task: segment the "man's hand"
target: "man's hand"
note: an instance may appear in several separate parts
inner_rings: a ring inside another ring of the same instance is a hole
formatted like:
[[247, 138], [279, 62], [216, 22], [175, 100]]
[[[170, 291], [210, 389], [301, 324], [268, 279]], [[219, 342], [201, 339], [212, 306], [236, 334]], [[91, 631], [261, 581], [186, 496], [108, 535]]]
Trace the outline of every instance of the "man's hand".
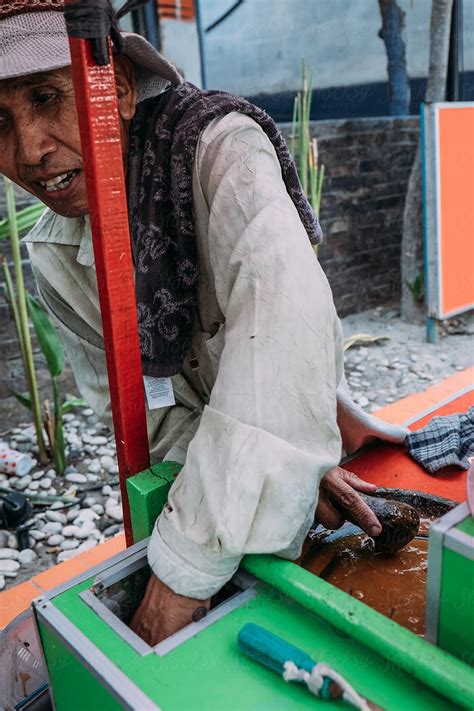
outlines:
[[210, 606], [210, 599], [200, 600], [176, 594], [156, 577], [152, 574], [142, 601], [134, 615], [130, 625], [132, 630], [152, 647], [176, 632], [188, 624], [204, 617]]
[[339, 467], [335, 467], [326, 474], [321, 481], [319, 498], [316, 510], [316, 518], [324, 526], [329, 529], [338, 529], [344, 522], [344, 517], [336, 508], [339, 502], [342, 508], [349, 509], [357, 522], [370, 536], [376, 536], [381, 533], [382, 527], [377, 517], [357, 493], [359, 491], [369, 495], [375, 491], [377, 486], [362, 480], [354, 474]]

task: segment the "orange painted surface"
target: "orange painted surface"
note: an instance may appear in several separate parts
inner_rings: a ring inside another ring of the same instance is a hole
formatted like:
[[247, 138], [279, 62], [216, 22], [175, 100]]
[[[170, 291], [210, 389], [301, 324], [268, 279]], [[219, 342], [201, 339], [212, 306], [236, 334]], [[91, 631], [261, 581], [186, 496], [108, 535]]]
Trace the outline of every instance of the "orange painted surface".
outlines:
[[474, 367], [471, 367], [456, 373], [448, 377], [440, 383], [432, 386], [424, 391], [410, 395], [384, 407], [376, 411], [376, 416], [387, 422], [398, 424], [402, 424], [416, 417], [421, 412], [440, 403], [453, 396], [453, 394], [468, 388], [474, 388]]
[[157, 6], [160, 19], [189, 20], [195, 19], [195, 7], [194, 0], [157, 0]]
[[474, 237], [473, 233], [474, 213], [474, 107], [453, 108], [440, 108], [438, 116], [439, 128], [439, 144], [441, 228], [441, 308], [443, 314], [448, 314], [458, 309], [474, 304], [474, 278], [473, 274], [474, 256]]
[[7, 624], [28, 607], [33, 599], [41, 595], [42, 591], [31, 581], [27, 581], [0, 593], [0, 630], [4, 628]]
[[[413, 489], [452, 499], [462, 503], [466, 498], [466, 478], [467, 472], [454, 468], [448, 473], [432, 475], [428, 473], [410, 457], [402, 446], [380, 444], [364, 454], [347, 463], [347, 468], [365, 480], [376, 483], [380, 486], [407, 489]], [[416, 430], [426, 425], [433, 416], [465, 412], [470, 406], [474, 405], [474, 389], [426, 416], [411, 425], [409, 429]], [[430, 407], [429, 403], [425, 406]]]
[[125, 549], [125, 537], [123, 533], [90, 550], [62, 563], [55, 565], [49, 569], [35, 576], [31, 580], [15, 586], [4, 592], [0, 593], [0, 630], [29, 606], [32, 600], [44, 593], [64, 583]]
[[80, 554], [69, 560], [59, 564], [37, 575], [32, 578], [33, 582], [43, 591], [48, 591], [74, 577], [88, 569], [97, 565], [125, 548], [125, 538], [123, 533], [90, 550]]

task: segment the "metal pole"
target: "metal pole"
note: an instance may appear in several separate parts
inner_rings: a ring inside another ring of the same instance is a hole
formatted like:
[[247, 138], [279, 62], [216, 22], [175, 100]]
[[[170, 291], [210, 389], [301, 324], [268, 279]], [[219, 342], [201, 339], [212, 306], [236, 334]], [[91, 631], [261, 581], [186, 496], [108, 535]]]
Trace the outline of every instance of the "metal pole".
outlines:
[[462, 45], [460, 40], [461, 18], [462, 11], [461, 0], [453, 0], [451, 23], [449, 49], [447, 83], [447, 88], [446, 95], [448, 101], [459, 101], [459, 77], [460, 49]]
[[205, 61], [205, 40], [204, 29], [202, 23], [201, 0], [194, 0], [195, 4], [196, 14], [196, 22], [198, 34], [201, 71], [201, 78], [202, 88], [205, 89], [207, 88], [207, 75]]
[[128, 477], [149, 467], [149, 457], [143, 383], [140, 353], [124, 173], [112, 54], [110, 48], [110, 65], [97, 66], [88, 40], [69, 37], [72, 69], [86, 181], [106, 357], [118, 461], [126, 542], [130, 546], [133, 542], [126, 483]]

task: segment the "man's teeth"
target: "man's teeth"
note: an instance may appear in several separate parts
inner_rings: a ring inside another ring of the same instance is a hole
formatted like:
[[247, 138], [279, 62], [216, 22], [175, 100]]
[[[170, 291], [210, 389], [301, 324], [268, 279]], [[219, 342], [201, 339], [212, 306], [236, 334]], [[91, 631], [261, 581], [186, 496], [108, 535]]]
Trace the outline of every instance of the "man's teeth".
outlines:
[[41, 185], [45, 188], [47, 192], [50, 192], [63, 190], [69, 186], [74, 176], [74, 170], [57, 176], [47, 181], [39, 181]]

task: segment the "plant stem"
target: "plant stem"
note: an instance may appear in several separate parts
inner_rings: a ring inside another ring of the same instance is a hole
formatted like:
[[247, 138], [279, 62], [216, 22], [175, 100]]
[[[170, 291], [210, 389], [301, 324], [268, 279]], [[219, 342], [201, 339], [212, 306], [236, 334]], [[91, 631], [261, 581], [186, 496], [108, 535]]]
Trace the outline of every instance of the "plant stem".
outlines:
[[37, 439], [40, 463], [46, 465], [48, 458], [43, 437], [39, 393], [37, 383], [30, 335], [24, 283], [21, 260], [20, 244], [16, 216], [15, 201], [12, 182], [4, 176], [7, 205], [7, 212], [10, 225], [10, 235], [16, 282], [20, 329], [22, 335], [25, 358], [25, 371], [31, 399], [33, 416]]
[[0, 253], [0, 262], [2, 266], [6, 287], [8, 301], [12, 310], [16, 333], [19, 345], [21, 357], [24, 365], [26, 360], [22, 333], [18, 308], [10, 272], [7, 261], [4, 255]]
[[53, 375], [52, 380], [53, 387], [54, 407], [54, 457], [55, 467], [56, 473], [60, 476], [64, 475], [65, 465], [65, 453], [64, 438], [62, 418], [62, 407], [60, 402], [59, 391], [57, 385], [56, 379]]

